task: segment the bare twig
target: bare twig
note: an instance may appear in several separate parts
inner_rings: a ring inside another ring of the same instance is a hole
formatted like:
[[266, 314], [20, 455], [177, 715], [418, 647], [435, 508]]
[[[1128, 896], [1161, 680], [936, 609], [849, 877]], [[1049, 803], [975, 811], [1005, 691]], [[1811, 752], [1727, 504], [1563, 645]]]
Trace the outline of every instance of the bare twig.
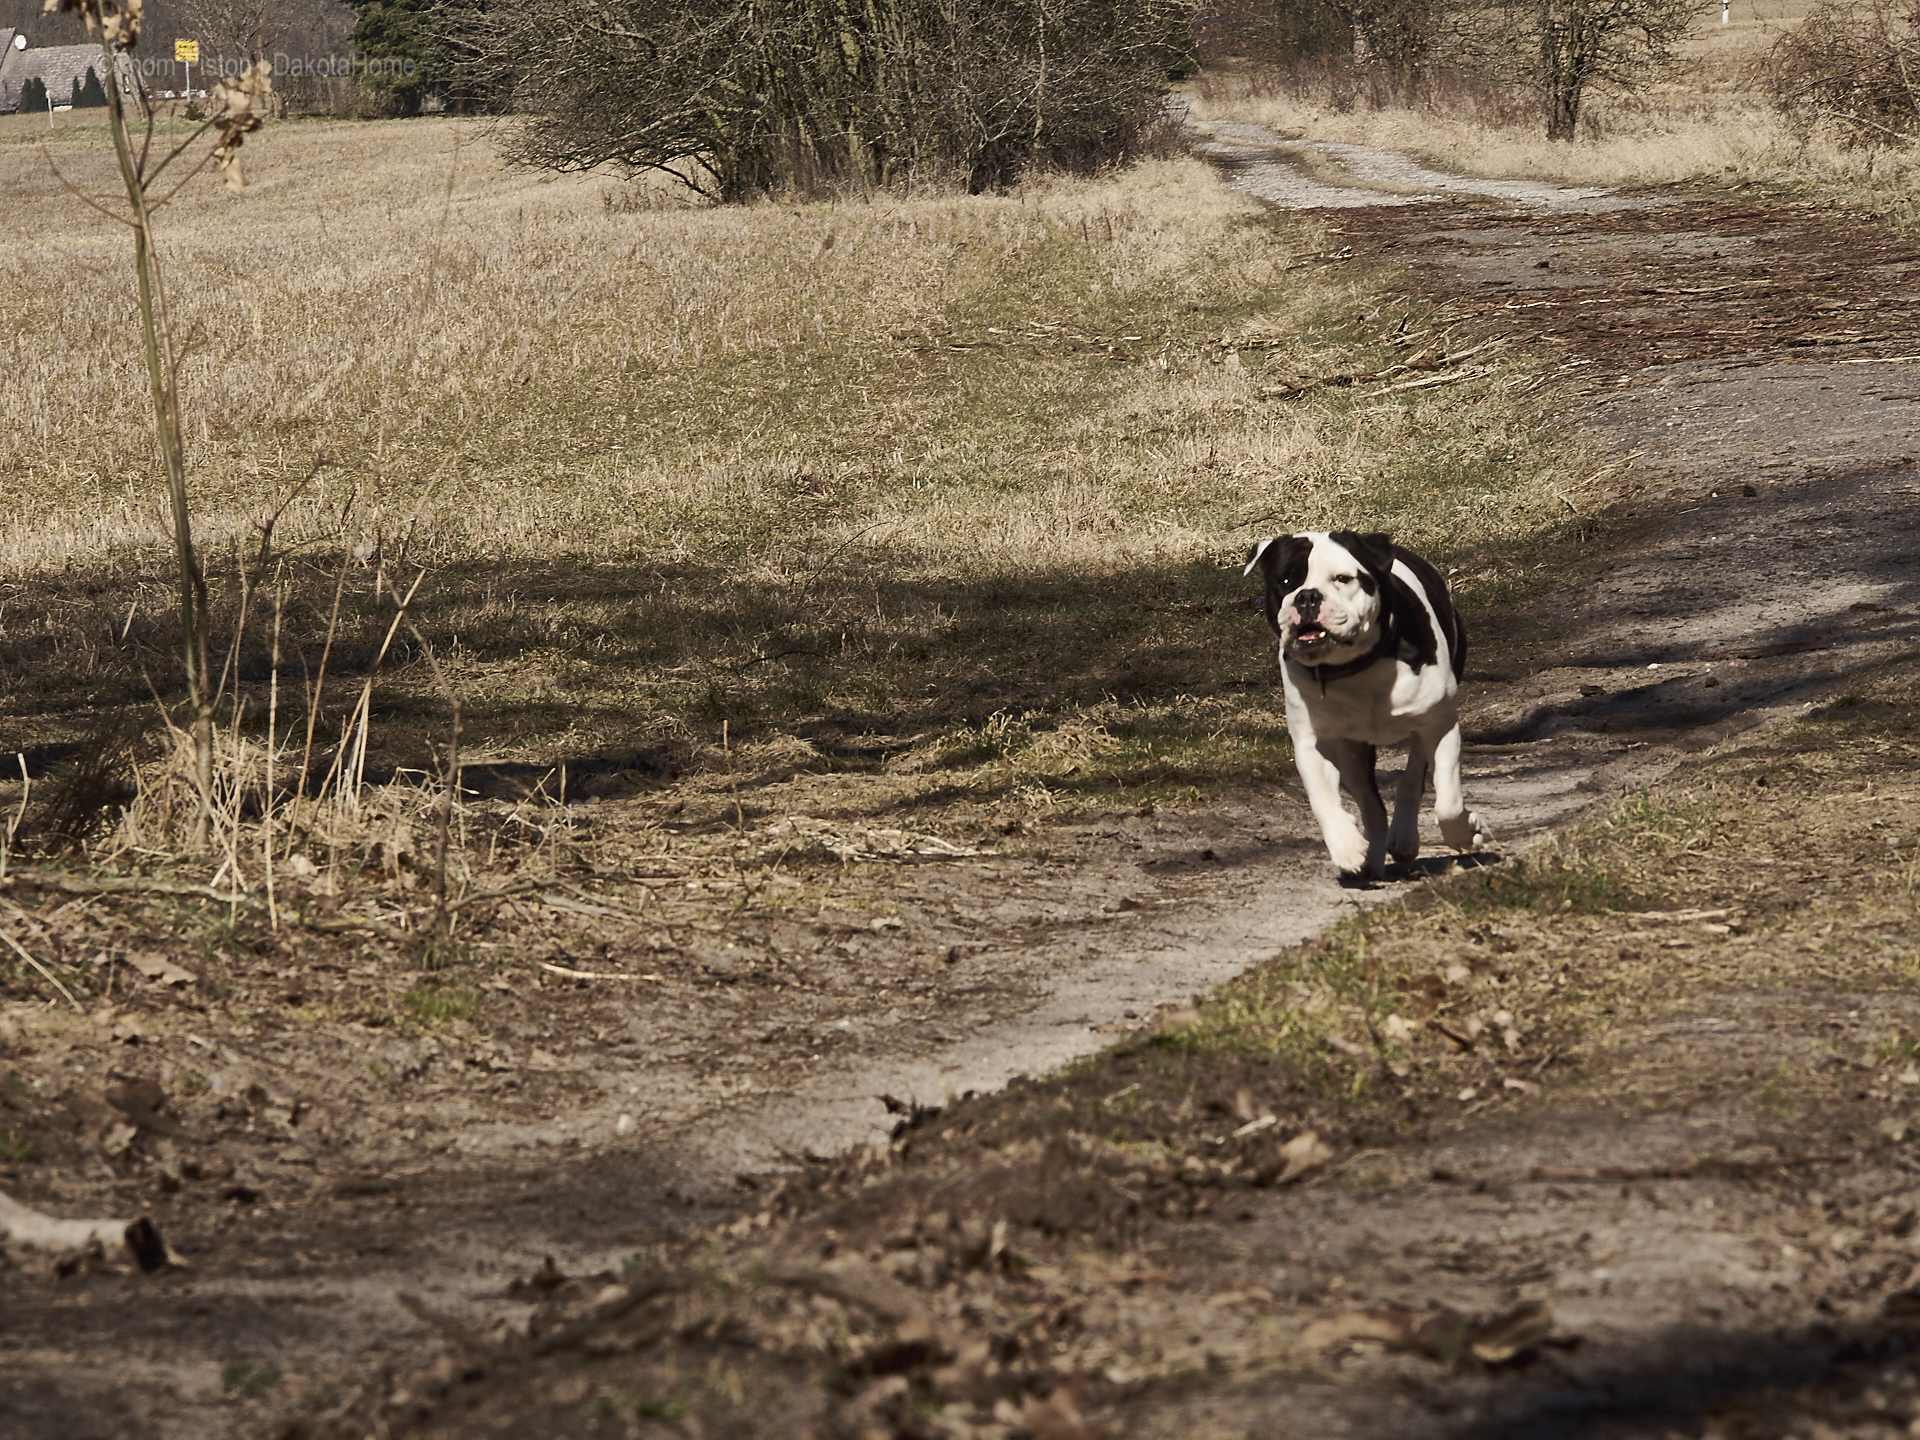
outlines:
[[278, 677], [281, 660], [281, 627], [286, 589], [283, 577], [276, 589], [269, 695], [269, 726], [265, 765], [265, 788], [261, 833], [266, 893], [270, 928], [277, 931], [278, 925], [274, 879], [275, 863], [273, 833], [275, 798], [275, 765], [277, 746], [277, 709]]
[[[1498, 336], [1465, 349], [1445, 354], [1435, 349], [1424, 350], [1399, 363], [1372, 372], [1350, 372], [1264, 387], [1259, 392], [1263, 398], [1289, 398], [1320, 388], [1354, 385], [1386, 379], [1412, 371], [1445, 371], [1474, 356], [1499, 350], [1505, 346], [1506, 337]], [[1445, 383], [1485, 372], [1480, 366], [1449, 375], [1430, 377], [1393, 386], [1379, 393], [1391, 393]]]
[[541, 970], [567, 978], [588, 980], [629, 981], [658, 982], [661, 977], [656, 974], [629, 974], [582, 971], [556, 965], [542, 961], [537, 964]]
[[[307, 698], [307, 720], [299, 789], [304, 792], [310, 773], [314, 733], [319, 713], [329, 659], [337, 632], [340, 607], [347, 571], [351, 561], [351, 547], [342, 556], [317, 675]], [[350, 494], [347, 502], [350, 507], [353, 498]]]
[[56, 976], [12, 937], [0, 930], [0, 941], [3, 941], [59, 991], [76, 1013], [82, 1013], [82, 1007]]
[[451, 823], [459, 792], [459, 756], [461, 736], [461, 705], [459, 696], [446, 676], [433, 651], [412, 623], [408, 621], [408, 630], [425, 654], [436, 682], [451, 707], [451, 733], [441, 792], [436, 802], [436, 822], [433, 889], [435, 906], [435, 931], [437, 940], [445, 944], [451, 937], [451, 914], [448, 897], [447, 868]]
[[17, 757], [23, 787], [19, 805], [14, 816], [7, 825], [4, 840], [0, 845], [0, 882], [5, 882], [10, 852], [19, 827], [24, 818], [31, 790], [31, 781], [23, 751]]

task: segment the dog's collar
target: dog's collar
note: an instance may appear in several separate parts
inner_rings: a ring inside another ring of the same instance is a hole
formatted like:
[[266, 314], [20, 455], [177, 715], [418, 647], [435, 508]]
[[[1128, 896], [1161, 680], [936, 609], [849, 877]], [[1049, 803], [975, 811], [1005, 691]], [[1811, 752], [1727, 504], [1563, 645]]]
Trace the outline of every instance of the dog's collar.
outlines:
[[1347, 677], [1361, 672], [1383, 659], [1397, 647], [1397, 640], [1393, 626], [1383, 617], [1380, 639], [1370, 651], [1363, 655], [1337, 665], [1309, 665], [1299, 661], [1292, 662], [1308, 672], [1318, 681], [1323, 698], [1329, 681]]

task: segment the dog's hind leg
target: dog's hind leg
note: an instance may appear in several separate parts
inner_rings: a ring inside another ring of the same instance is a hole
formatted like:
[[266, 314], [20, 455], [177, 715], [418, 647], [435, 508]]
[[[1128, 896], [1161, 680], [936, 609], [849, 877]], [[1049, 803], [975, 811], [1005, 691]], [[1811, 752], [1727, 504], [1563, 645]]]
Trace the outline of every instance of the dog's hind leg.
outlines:
[[1405, 769], [1396, 788], [1392, 819], [1387, 834], [1387, 851], [1397, 862], [1408, 863], [1417, 858], [1420, 848], [1418, 821], [1420, 802], [1425, 789], [1428, 761], [1426, 748], [1420, 736], [1416, 735], [1409, 740]]
[[1461, 781], [1462, 732], [1457, 721], [1439, 739], [1433, 749], [1435, 800], [1435, 813], [1446, 843], [1458, 851], [1469, 852], [1492, 841], [1491, 834], [1479, 816], [1466, 810]]

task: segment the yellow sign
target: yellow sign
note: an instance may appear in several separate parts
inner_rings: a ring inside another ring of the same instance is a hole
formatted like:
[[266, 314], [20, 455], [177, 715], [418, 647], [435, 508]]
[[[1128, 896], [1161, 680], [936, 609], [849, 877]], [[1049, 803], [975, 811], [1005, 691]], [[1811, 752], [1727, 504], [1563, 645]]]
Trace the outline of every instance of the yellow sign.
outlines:
[[176, 62], [190, 64], [199, 63], [199, 46], [196, 40], [175, 40], [174, 55]]

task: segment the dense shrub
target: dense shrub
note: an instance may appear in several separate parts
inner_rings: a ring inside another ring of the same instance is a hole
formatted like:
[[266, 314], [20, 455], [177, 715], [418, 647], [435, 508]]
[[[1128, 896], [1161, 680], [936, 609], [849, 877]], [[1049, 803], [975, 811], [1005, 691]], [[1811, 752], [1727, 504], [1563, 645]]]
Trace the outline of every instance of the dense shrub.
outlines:
[[881, 185], [934, 176], [980, 190], [1003, 185], [1034, 164], [1086, 169], [1125, 154], [1158, 124], [1168, 80], [1188, 62], [1187, 7], [1169, 0], [670, 0], [611, 7], [594, 0], [500, 0], [470, 9], [459, 34], [470, 88], [502, 98], [521, 119], [512, 128], [508, 151], [525, 164], [572, 170], [607, 163], [672, 172], [700, 191], [722, 199], [846, 184]]
[[1804, 131], [1822, 127], [1837, 134], [1844, 143], [1869, 146], [1910, 144], [1920, 135], [1920, 36], [1913, 8], [1897, 9], [1885, 0], [1870, 0], [1864, 5], [1824, 1], [1810, 12], [1800, 27], [1783, 36], [1770, 54], [1766, 69], [1766, 86], [1779, 111]]

